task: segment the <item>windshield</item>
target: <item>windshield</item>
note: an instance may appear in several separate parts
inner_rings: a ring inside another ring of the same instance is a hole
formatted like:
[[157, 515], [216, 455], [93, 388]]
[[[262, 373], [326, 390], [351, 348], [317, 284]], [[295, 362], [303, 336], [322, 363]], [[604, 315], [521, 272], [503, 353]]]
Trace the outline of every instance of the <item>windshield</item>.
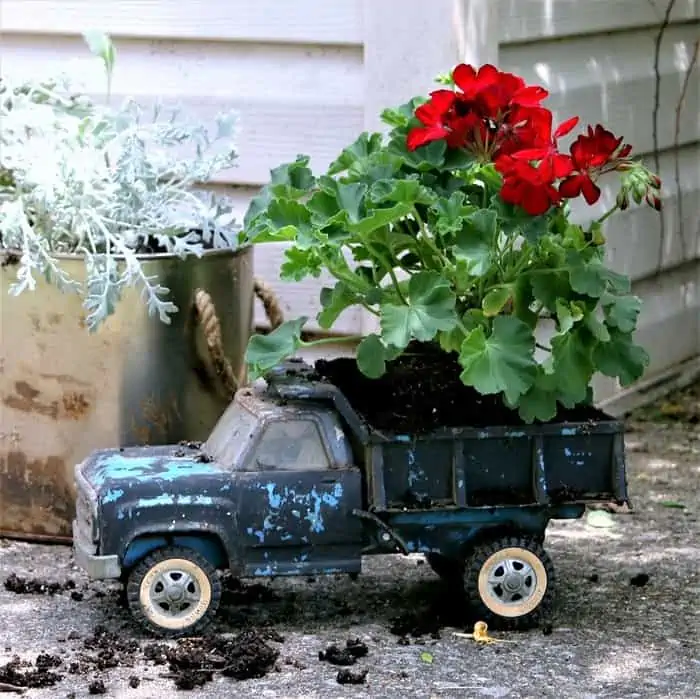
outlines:
[[204, 446], [205, 452], [221, 465], [230, 468], [235, 466], [245, 448], [249, 443], [257, 427], [257, 417], [240, 403], [234, 401], [227, 409], [218, 422]]

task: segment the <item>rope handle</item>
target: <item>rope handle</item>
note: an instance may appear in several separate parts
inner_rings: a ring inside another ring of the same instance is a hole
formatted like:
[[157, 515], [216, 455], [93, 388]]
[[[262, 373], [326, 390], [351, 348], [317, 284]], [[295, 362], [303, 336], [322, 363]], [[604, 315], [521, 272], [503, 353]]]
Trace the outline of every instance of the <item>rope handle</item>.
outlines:
[[[216, 374], [227, 396], [231, 401], [242, 382], [243, 366], [240, 374], [236, 375], [231, 363], [226, 356], [222, 341], [221, 326], [212, 297], [206, 290], [199, 288], [195, 291], [193, 302], [196, 320], [202, 328], [208, 351]], [[284, 321], [284, 315], [277, 296], [270, 286], [258, 278], [254, 278], [254, 294], [261, 301], [272, 330], [280, 326]]]

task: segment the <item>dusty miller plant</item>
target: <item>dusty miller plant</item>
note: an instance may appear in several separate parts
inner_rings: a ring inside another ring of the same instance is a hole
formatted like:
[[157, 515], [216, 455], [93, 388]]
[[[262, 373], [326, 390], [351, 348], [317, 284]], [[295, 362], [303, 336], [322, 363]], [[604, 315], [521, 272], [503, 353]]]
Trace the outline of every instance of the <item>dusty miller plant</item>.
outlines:
[[[233, 144], [235, 115], [229, 112], [218, 117], [214, 133], [198, 124], [184, 123], [176, 111], [165, 115], [157, 107], [149, 117], [133, 99], [116, 108], [98, 105], [84, 95], [71, 93], [69, 79], [16, 84], [4, 76], [0, 83], [0, 249], [18, 256], [17, 279], [10, 289], [12, 296], [35, 289], [37, 276], [43, 276], [62, 291], [83, 295], [87, 327], [93, 332], [114, 310], [126, 287], [138, 287], [150, 313], [167, 324], [177, 308], [169, 298], [169, 290], [144, 271], [140, 254], [158, 252], [201, 256], [205, 249], [237, 247], [237, 233], [232, 210], [210, 196], [193, 190], [193, 186], [234, 165], [237, 155]], [[101, 33], [85, 35], [90, 49], [104, 62], [109, 93], [116, 54], [109, 38]], [[64, 254], [82, 254], [86, 269], [83, 283], [71, 277], [63, 266]]]

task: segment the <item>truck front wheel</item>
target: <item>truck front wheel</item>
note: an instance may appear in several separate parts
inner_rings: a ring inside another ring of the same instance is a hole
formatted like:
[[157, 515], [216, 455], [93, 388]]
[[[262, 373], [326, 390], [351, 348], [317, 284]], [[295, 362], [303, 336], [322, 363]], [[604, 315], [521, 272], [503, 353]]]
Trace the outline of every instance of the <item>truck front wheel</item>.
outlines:
[[127, 602], [134, 618], [147, 629], [160, 635], [172, 637], [196, 634], [208, 624], [216, 613], [221, 597], [221, 583], [213, 566], [200, 554], [187, 548], [173, 546], [158, 549], [138, 563], [130, 573], [126, 588]]
[[467, 562], [464, 580], [466, 594], [469, 602], [474, 608], [480, 619], [500, 628], [523, 629], [537, 625], [550, 612], [553, 600], [554, 570], [550, 557], [537, 541], [530, 537], [504, 537], [477, 547]]

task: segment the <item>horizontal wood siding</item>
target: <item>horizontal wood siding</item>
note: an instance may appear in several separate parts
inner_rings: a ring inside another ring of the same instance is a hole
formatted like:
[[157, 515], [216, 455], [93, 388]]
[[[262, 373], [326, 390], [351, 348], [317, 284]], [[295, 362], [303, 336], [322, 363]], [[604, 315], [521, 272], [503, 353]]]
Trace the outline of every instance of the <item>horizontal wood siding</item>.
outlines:
[[38, 35], [74, 34], [97, 28], [116, 36], [175, 39], [294, 43], [341, 44], [358, 45], [362, 43], [362, 5], [356, 0], [335, 0], [328, 2], [312, 0], [28, 0], [1, 0], [2, 32], [30, 33]]

